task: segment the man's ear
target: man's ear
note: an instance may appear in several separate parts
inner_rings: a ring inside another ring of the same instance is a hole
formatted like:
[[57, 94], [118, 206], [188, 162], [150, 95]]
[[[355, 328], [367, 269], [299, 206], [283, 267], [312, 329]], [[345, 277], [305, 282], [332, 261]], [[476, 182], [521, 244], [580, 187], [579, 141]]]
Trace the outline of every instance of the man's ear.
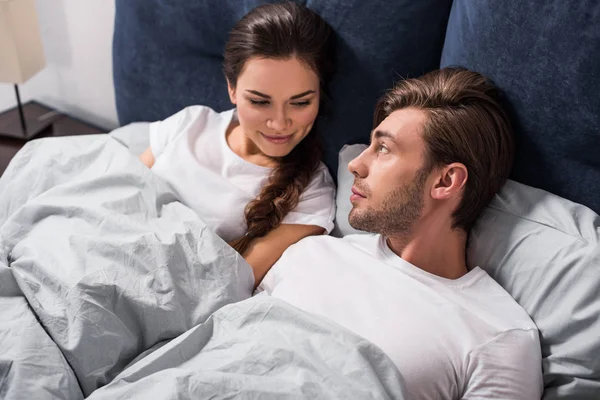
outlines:
[[230, 81], [227, 78], [227, 83], [228, 91], [231, 103], [234, 104], [236, 104], [235, 92], [235, 88], [231, 85]]
[[440, 200], [449, 199], [456, 196], [460, 196], [468, 178], [468, 172], [466, 166], [461, 163], [452, 163], [440, 169], [438, 176], [432, 188], [431, 193], [432, 198]]

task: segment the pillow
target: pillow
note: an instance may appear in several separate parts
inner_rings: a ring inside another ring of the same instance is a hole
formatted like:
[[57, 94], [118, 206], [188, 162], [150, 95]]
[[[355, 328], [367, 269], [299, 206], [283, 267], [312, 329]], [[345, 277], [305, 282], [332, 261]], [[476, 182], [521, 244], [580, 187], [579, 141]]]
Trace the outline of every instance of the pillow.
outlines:
[[349, 162], [365, 150], [369, 146], [362, 144], [356, 144], [352, 145], [344, 145], [339, 153], [339, 157], [337, 179], [336, 206], [337, 206], [334, 228], [330, 235], [337, 237], [342, 237], [349, 234], [366, 233], [366, 232], [352, 228], [348, 222], [348, 216], [352, 206], [350, 200], [351, 190], [354, 180], [353, 174], [349, 172], [348, 167]]
[[[590, 209], [542, 190], [523, 185], [509, 180], [484, 211], [471, 232], [467, 252], [469, 267], [479, 266], [490, 274], [526, 311], [539, 328], [542, 350], [545, 391], [544, 400], [570, 398], [597, 400], [600, 389], [600, 217]], [[349, 226], [347, 219], [351, 206], [349, 198], [354, 178], [347, 168], [348, 162], [365, 149], [367, 145], [353, 145], [342, 148], [339, 158], [336, 227], [333, 233], [339, 236], [355, 233], [365, 233]]]
[[139, 155], [145, 151], [149, 146], [149, 122], [137, 122], [135, 123], [131, 123], [116, 129], [109, 133], [112, 137], [129, 149], [133, 154]]
[[597, 400], [600, 389], [600, 217], [588, 208], [539, 189], [508, 181], [481, 216], [470, 234], [467, 254], [470, 267], [478, 265], [489, 273], [528, 313], [539, 328], [541, 338], [545, 389], [544, 400], [571, 398]]

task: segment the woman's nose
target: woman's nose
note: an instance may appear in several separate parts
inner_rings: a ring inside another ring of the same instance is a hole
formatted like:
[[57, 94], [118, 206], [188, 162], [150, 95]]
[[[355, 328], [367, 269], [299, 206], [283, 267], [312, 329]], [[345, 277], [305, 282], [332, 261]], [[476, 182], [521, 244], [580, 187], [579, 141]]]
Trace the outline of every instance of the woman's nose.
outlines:
[[285, 132], [292, 124], [291, 118], [289, 118], [285, 110], [278, 110], [267, 122], [267, 127], [277, 132]]

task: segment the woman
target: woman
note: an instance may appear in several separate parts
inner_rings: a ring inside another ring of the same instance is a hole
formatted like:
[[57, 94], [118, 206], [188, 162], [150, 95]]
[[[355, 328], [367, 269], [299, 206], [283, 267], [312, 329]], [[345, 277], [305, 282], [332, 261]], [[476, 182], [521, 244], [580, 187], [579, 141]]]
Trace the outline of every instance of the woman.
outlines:
[[240, 253], [253, 268], [257, 285], [287, 247], [306, 236], [327, 233], [332, 229], [335, 212], [335, 186], [321, 160], [314, 125], [324, 96], [322, 89], [332, 73], [331, 50], [332, 29], [315, 13], [302, 5], [289, 3], [258, 6], [241, 19], [232, 30], [224, 54], [224, 70], [230, 98], [235, 109], [220, 113], [202, 105], [189, 107], [163, 121], [150, 124], [150, 146], [140, 157], [142, 162], [167, 181], [178, 194], [181, 201], [192, 208], [225, 240]]

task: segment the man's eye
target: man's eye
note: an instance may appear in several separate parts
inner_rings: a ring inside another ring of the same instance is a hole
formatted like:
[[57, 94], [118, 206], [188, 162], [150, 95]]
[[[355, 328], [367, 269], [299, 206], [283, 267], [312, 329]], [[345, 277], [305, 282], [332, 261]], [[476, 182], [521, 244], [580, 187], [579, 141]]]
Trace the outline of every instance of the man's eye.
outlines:
[[385, 145], [381, 144], [379, 146], [378, 144], [377, 151], [379, 153], [385, 154], [389, 153], [389, 150]]
[[250, 103], [253, 105], [261, 106], [265, 106], [269, 104], [269, 101], [265, 100], [259, 100], [249, 99]]

